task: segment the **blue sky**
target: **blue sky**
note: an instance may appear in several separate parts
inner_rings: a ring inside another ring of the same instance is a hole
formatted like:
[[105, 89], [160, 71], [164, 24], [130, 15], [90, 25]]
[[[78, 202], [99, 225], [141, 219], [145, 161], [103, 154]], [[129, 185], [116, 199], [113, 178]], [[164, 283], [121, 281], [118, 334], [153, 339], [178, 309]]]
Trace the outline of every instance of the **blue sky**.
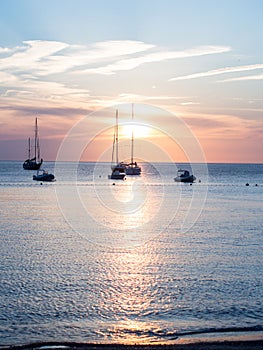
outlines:
[[0, 121], [0, 159], [24, 159], [23, 145], [31, 129], [35, 115], [39, 114], [41, 129], [41, 138], [47, 152], [46, 158], [55, 159], [57, 149], [64, 136], [76, 122], [91, 111], [122, 102], [153, 105], [173, 113], [182, 119], [200, 142], [208, 161], [251, 162], [262, 162], [263, 130], [263, 107], [262, 86], [263, 74], [262, 24], [263, 2], [258, 0], [199, 1], [155, 0], [126, 1], [102, 0], [95, 1], [83, 0], [68, 1], [12, 0], [8, 1], [0, 0], [0, 98], [1, 102]]

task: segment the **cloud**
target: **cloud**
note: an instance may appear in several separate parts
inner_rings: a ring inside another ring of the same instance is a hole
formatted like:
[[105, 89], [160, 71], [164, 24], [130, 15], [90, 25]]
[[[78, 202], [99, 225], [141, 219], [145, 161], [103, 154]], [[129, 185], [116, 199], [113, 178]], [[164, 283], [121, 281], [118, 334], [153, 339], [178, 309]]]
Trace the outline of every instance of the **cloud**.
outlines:
[[231, 67], [227, 67], [208, 71], [204, 72], [197, 73], [169, 79], [169, 81], [173, 81], [186, 80], [200, 78], [210, 76], [225, 74], [238, 72], [249, 71], [259, 69], [263, 69], [263, 64], [255, 64], [253, 65], [248, 65]]
[[199, 102], [195, 102], [189, 101], [190, 102], [185, 102], [179, 103], [183, 106], [196, 105], [200, 105], [200, 103]]
[[[122, 57], [122, 56], [135, 54], [153, 48], [154, 45], [147, 44], [140, 41], [115, 41], [99, 42], [89, 46], [79, 45], [70, 45], [64, 42], [50, 41], [35, 40], [33, 41], [24, 41], [22, 46], [17, 47], [10, 51], [10, 55], [0, 59], [0, 71], [8, 70], [10, 72], [23, 74], [28, 73], [37, 76], [42, 76], [60, 73], [83, 66], [87, 66], [104, 61]], [[5, 51], [5, 48], [0, 49]]]
[[202, 46], [181, 51], [169, 51], [158, 48], [154, 45], [145, 43], [141, 41], [134, 41], [130, 40], [97, 42], [91, 45], [72, 45], [62, 42], [56, 41], [34, 40], [24, 41], [21, 46], [18, 46], [11, 49], [4, 48], [0, 48], [0, 53], [4, 52], [5, 56], [0, 58], [0, 71], [18, 75], [22, 77], [30, 79], [43, 77], [66, 72], [74, 72], [96, 74], [103, 74], [107, 75], [114, 74], [118, 71], [131, 70], [138, 67], [143, 64], [148, 63], [162, 62], [168, 60], [222, 53], [230, 51], [230, 47], [222, 46]]
[[120, 60], [112, 64], [104, 66], [93, 68], [87, 69], [83, 72], [87, 73], [98, 74], [110, 75], [114, 74], [118, 71], [131, 70], [136, 68], [143, 64], [150, 63], [162, 62], [167, 60], [192, 57], [207, 55], [212, 54], [217, 54], [226, 52], [230, 51], [230, 47], [220, 46], [202, 46], [197, 48], [180, 51], [161, 51], [147, 54], [142, 56]]
[[45, 58], [68, 47], [69, 45], [64, 43], [53, 41], [49, 41], [36, 40], [32, 41], [24, 41], [22, 47], [18, 47], [11, 51], [11, 55], [0, 59], [0, 70], [7, 70], [11, 72], [22, 72], [26, 71], [35, 72], [47, 71], [47, 67], [46, 65]]
[[219, 81], [221, 82], [225, 82], [240, 81], [257, 80], [263, 80], [263, 74], [258, 74], [260, 75], [253, 75], [241, 77], [234, 78], [222, 80]]
[[[125, 40], [115, 40], [94, 43], [90, 45], [71, 45], [66, 42], [38, 40], [30, 40], [9, 49], [5, 48], [0, 48], [0, 72], [1, 94], [3, 98], [24, 103], [39, 101], [63, 103], [66, 101], [85, 104], [92, 103], [97, 106], [102, 98], [91, 97], [89, 88], [87, 88], [86, 79], [82, 74], [98, 74], [110, 75], [122, 71], [132, 70], [146, 63], [164, 62], [168, 60], [212, 54], [217, 54], [229, 51], [230, 47], [220, 46], [202, 46], [181, 51], [169, 51], [141, 41]], [[158, 96], [157, 99], [166, 99], [166, 97]]]
[[237, 115], [229, 114], [205, 114], [189, 114], [184, 116], [183, 118], [195, 131], [195, 133], [198, 137], [206, 139], [220, 139], [222, 140], [231, 138], [232, 139], [243, 139], [249, 135], [252, 135], [256, 128], [262, 125], [262, 121], [260, 123], [256, 120], [251, 119], [247, 120]]
[[83, 89], [67, 86], [63, 83], [52, 81], [45, 81], [30, 79], [23, 79], [20, 77], [6, 73], [2, 72], [0, 74], [0, 82], [1, 86], [6, 88], [5, 92], [2, 95], [2, 97], [7, 98], [11, 98], [17, 100], [21, 99], [25, 102], [30, 99], [33, 100], [39, 100], [43, 99], [48, 100], [51, 102], [56, 100], [61, 101], [66, 98], [70, 100], [85, 100], [89, 95], [89, 91]]

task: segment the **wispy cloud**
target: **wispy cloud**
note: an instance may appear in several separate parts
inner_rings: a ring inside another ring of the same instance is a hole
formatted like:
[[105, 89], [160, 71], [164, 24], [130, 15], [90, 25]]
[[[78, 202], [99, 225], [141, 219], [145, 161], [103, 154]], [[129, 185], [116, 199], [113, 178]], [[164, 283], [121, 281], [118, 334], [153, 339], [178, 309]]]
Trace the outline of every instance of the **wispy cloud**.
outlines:
[[[36, 40], [34, 41], [24, 41], [22, 46], [17, 47], [10, 51], [10, 55], [0, 59], [0, 70], [8, 70], [11, 72], [18, 72], [22, 73], [30, 71], [32, 73], [39, 73], [48, 72], [47, 62], [44, 60], [48, 57], [70, 46], [64, 43], [53, 41], [48, 41]], [[52, 72], [52, 67], [49, 66], [49, 68]]]
[[220, 113], [216, 115], [212, 114], [196, 114], [189, 114], [184, 116], [184, 120], [192, 127], [193, 127], [197, 136], [201, 138], [210, 139], [227, 139], [231, 138], [232, 140], [237, 139], [243, 139], [249, 135], [251, 135], [257, 127], [262, 126], [263, 123], [257, 121], [253, 119], [248, 120], [236, 115], [230, 114], [220, 114]]
[[[34, 40], [36, 41], [24, 41], [22, 46], [17, 47], [10, 51], [10, 54], [4, 58], [0, 58], [0, 67], [1, 71], [6, 70], [17, 73], [24, 74], [29, 73], [36, 76], [42, 76], [60, 73], [76, 68], [83, 67], [104, 62], [105, 60], [120, 59], [120, 57], [134, 54], [151, 49], [155, 46], [138, 41], [115, 41], [99, 42], [92, 45], [85, 46], [83, 45], [70, 45], [63, 42]], [[0, 49], [5, 52], [5, 47]]]
[[148, 63], [160, 62], [173, 59], [183, 58], [223, 53], [230, 51], [230, 47], [222, 46], [202, 46], [181, 51], [169, 51], [158, 48], [154, 45], [145, 43], [140, 41], [125, 40], [121, 41], [112, 41], [100, 42], [85, 46], [83, 45], [72, 45], [62, 42], [54, 41], [32, 40], [30, 41], [24, 41], [21, 46], [18, 46], [11, 49], [5, 48], [0, 48], [0, 53], [5, 53], [4, 57], [0, 58], [0, 70], [23, 75], [44, 76], [60, 73], [81, 68], [81, 72], [96, 74], [113, 74], [118, 71], [125, 70], [131, 70], [143, 64]]
[[[218, 54], [228, 52], [231, 48], [224, 46], [202, 46], [181, 51], [169, 51], [151, 44], [140, 41], [134, 41], [130, 40], [97, 42], [90, 45], [71, 45], [65, 42], [36, 40], [24, 41], [21, 45], [10, 48], [0, 48], [0, 73], [1, 97], [14, 101], [20, 99], [22, 104], [28, 101], [44, 101], [63, 103], [64, 101], [80, 103], [87, 103], [88, 101], [97, 104], [96, 97], [90, 97], [90, 92], [85, 82], [83, 74], [100, 75], [110, 75], [115, 74], [119, 71], [125, 71], [132, 70], [144, 64], [149, 63], [163, 62], [168, 60], [207, 55]], [[158, 96], [158, 99], [166, 99], [166, 97]]]
[[263, 80], [263, 74], [257, 74], [259, 75], [254, 75], [239, 77], [233, 78], [222, 80], [219, 81], [221, 82], [225, 82], [240, 81], [257, 80]]
[[195, 48], [185, 50], [183, 51], [160, 51], [147, 54], [137, 57], [123, 59], [111, 64], [104, 66], [93, 68], [87, 69], [83, 72], [87, 73], [98, 74], [110, 75], [114, 74], [118, 71], [129, 70], [135, 69], [143, 64], [150, 63], [162, 62], [167, 60], [200, 56], [206, 55], [217, 54], [227, 52], [231, 50], [230, 47], [220, 46], [203, 46]]
[[211, 70], [204, 72], [196, 73], [188, 75], [173, 78], [169, 79], [169, 81], [173, 81], [186, 80], [200, 78], [217, 75], [233, 73], [238, 72], [250, 71], [259, 69], [263, 69], [263, 64], [253, 64], [255, 65], [250, 65], [238, 66], [221, 68], [219, 69]]

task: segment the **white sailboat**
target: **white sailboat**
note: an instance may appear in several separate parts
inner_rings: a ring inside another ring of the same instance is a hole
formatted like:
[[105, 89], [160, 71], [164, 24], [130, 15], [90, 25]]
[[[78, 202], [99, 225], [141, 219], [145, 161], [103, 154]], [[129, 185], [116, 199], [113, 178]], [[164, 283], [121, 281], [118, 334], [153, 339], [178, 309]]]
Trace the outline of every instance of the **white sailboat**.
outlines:
[[110, 180], [111, 179], [119, 179], [123, 180], [124, 179], [126, 175], [125, 170], [125, 166], [121, 163], [119, 163], [119, 156], [118, 151], [119, 153], [118, 146], [119, 137], [118, 134], [118, 110], [116, 110], [116, 123], [114, 133], [113, 145], [112, 154], [112, 159], [111, 166], [112, 174], [108, 176]]

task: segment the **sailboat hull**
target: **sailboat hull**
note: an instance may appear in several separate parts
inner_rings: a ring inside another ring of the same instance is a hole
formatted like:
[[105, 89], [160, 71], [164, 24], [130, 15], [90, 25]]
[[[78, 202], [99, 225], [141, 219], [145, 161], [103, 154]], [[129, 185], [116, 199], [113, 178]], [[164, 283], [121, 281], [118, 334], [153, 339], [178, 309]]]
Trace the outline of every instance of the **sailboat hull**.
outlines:
[[120, 180], [124, 180], [125, 178], [125, 174], [126, 176], [125, 172], [123, 175], [123, 173], [119, 174], [111, 173], [113, 174], [109, 175], [109, 179]]
[[117, 168], [116, 166], [115, 170], [114, 168], [111, 175], [109, 175], [109, 179], [112, 179], [121, 180], [125, 179], [126, 174], [124, 170], [121, 168]]
[[140, 175], [141, 173], [141, 168], [137, 166], [129, 166], [125, 169], [126, 175]]
[[26, 170], [39, 170], [42, 164], [42, 158], [40, 162], [36, 162], [36, 160], [34, 159], [29, 159], [27, 160], [23, 163], [23, 168]]

